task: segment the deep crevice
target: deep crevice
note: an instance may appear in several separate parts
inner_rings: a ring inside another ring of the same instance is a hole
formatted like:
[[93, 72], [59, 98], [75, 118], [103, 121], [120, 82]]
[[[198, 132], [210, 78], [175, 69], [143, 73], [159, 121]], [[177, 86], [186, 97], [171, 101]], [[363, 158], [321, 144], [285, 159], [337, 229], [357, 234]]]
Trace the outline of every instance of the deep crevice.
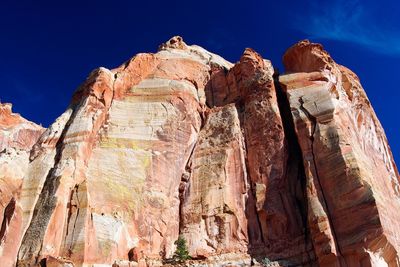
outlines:
[[[76, 227], [76, 224], [79, 217], [80, 209], [80, 203], [78, 193], [79, 185], [76, 185], [74, 189], [75, 194], [77, 202], [76, 207], [76, 214], [72, 230], [71, 237], [71, 243], [69, 249], [68, 247], [68, 252], [70, 258], [72, 254], [72, 252], [73, 240]], [[67, 227], [68, 229], [68, 224]]]
[[[260, 234], [260, 239], [262, 244], [265, 244], [264, 235], [263, 236], [262, 226], [256, 206], [256, 199], [254, 193], [255, 191], [254, 186], [251, 180], [249, 164], [247, 155], [248, 151], [247, 145], [247, 141], [245, 129], [245, 105], [244, 101], [240, 100], [235, 103], [235, 105], [239, 118], [240, 126], [243, 132], [242, 137], [243, 135], [243, 141], [245, 156], [244, 154], [246, 172], [247, 174], [247, 181], [249, 188], [247, 192], [248, 198], [246, 201], [245, 208], [246, 218], [250, 217], [253, 212], [256, 217], [258, 229], [258, 233]], [[251, 240], [252, 238], [250, 235], [251, 231], [247, 228], [249, 241], [248, 247], [249, 245], [249, 253], [252, 254], [251, 250], [252, 248]], [[252, 227], [248, 223], [248, 228]]]
[[0, 230], [0, 245], [2, 244], [6, 237], [7, 230], [13, 215], [14, 215], [16, 202], [13, 196], [7, 205], [4, 210], [3, 217], [3, 219]]
[[[17, 267], [20, 262], [31, 262], [33, 257], [35, 259], [34, 263], [38, 264], [42, 250], [44, 234], [56, 205], [57, 200], [55, 194], [60, 184], [61, 177], [56, 175], [57, 168], [60, 163], [64, 146], [64, 140], [67, 133], [79, 110], [80, 106], [87, 97], [70, 107], [74, 110], [73, 111], [67, 121], [55, 146], [55, 154], [53, 167], [49, 171], [46, 177], [40, 194], [37, 200], [30, 223], [23, 237], [19, 250], [17, 260]], [[104, 98], [99, 100], [107, 109], [104, 120], [106, 121], [108, 117], [108, 113], [114, 98], [114, 87], [118, 74], [116, 72], [112, 85], [112, 96], [110, 106], [107, 108]], [[21, 248], [25, 248], [23, 252], [21, 256]], [[81, 86], [87, 86], [87, 81]]]
[[283, 128], [287, 144], [288, 156], [286, 166], [286, 172], [288, 172], [291, 167], [297, 169], [297, 179], [296, 183], [300, 182], [301, 196], [295, 192], [292, 192], [295, 197], [296, 204], [301, 216], [304, 234], [305, 252], [306, 252], [310, 263], [315, 260], [315, 256], [310, 254], [310, 252], [307, 247], [311, 244], [311, 252], [314, 253], [314, 249], [310, 231], [308, 225], [309, 225], [308, 218], [308, 209], [309, 211], [308, 203], [306, 185], [306, 176], [303, 161], [303, 157], [302, 152], [295, 129], [295, 127], [292, 115], [289, 101], [286, 94], [281, 87], [279, 80], [279, 74], [276, 70], [274, 74], [274, 82], [278, 105], [282, 121]]
[[48, 259], [44, 258], [40, 260], [39, 265], [41, 267], [46, 267], [47, 265], [47, 260]]
[[179, 204], [179, 235], [181, 234], [184, 227], [183, 216], [183, 206], [187, 197], [188, 192], [190, 188], [190, 185], [192, 173], [192, 165], [191, 167], [193, 155], [198, 143], [199, 139], [199, 135], [205, 126], [207, 122], [208, 117], [203, 106], [198, 112], [200, 117], [201, 122], [199, 130], [198, 130], [196, 139], [193, 144], [188, 157], [185, 164], [185, 168], [181, 175], [181, 181], [178, 188]]
[[[19, 249], [17, 261], [17, 267], [21, 260], [28, 262], [32, 260], [32, 256], [35, 260], [34, 264], [38, 264], [38, 262], [42, 248], [44, 233], [50, 220], [51, 215], [56, 206], [56, 199], [55, 194], [60, 183], [60, 176], [56, 176], [56, 170], [62, 156], [62, 151], [64, 147], [64, 139], [69, 128], [77, 113], [78, 105], [73, 108], [73, 111], [66, 124], [55, 146], [55, 154], [53, 167], [49, 171], [47, 175], [41, 192], [36, 203], [30, 223], [25, 233]], [[21, 248], [25, 248], [22, 255], [21, 254]]]
[[70, 222], [72, 214], [72, 203], [74, 191], [73, 189], [70, 193], [69, 202], [67, 203], [68, 207], [67, 206], [68, 210], [67, 219], [66, 226], [67, 224], [66, 231], [64, 238], [64, 243], [66, 243], [67, 235], [68, 237], [69, 231], [68, 226]]
[[185, 168], [181, 176], [181, 181], [179, 187], [178, 186], [179, 192], [179, 235], [182, 234], [183, 226], [184, 228], [183, 215], [183, 206], [188, 193], [188, 191], [190, 184], [191, 175], [192, 175], [191, 171], [191, 167], [192, 159], [198, 140], [198, 137], [195, 143], [194, 143], [185, 165]]

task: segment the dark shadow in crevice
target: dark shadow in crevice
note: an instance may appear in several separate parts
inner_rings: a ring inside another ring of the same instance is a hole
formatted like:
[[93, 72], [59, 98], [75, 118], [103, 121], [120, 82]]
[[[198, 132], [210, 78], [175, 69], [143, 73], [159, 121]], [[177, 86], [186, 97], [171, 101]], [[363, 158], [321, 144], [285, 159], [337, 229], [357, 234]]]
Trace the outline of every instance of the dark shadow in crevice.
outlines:
[[289, 187], [289, 193], [295, 197], [297, 208], [301, 216], [305, 247], [308, 258], [308, 264], [313, 264], [315, 261], [315, 256], [308, 223], [308, 203], [306, 187], [306, 176], [303, 162], [303, 158], [301, 149], [296, 132], [289, 101], [286, 94], [281, 87], [279, 81], [279, 73], [276, 69], [273, 76], [278, 105], [282, 121], [285, 138], [287, 142], [287, 147], [288, 155], [286, 167], [286, 177], [292, 179], [288, 181]]
[[48, 259], [44, 258], [40, 260], [39, 265], [41, 267], [46, 267], [47, 265], [47, 260]]
[[[249, 187], [247, 191], [247, 199], [245, 205], [245, 215], [247, 219], [248, 223], [248, 240], [249, 238], [248, 250], [249, 254], [252, 254], [252, 251], [255, 244], [253, 244], [249, 241], [258, 240], [257, 245], [264, 244], [264, 240], [263, 238], [261, 222], [256, 208], [255, 197], [255, 193], [254, 185], [251, 180], [249, 167], [247, 155], [247, 142], [245, 127], [245, 121], [244, 123], [245, 117], [245, 102], [241, 99], [235, 103], [236, 108], [239, 116], [240, 126], [243, 132], [243, 142], [245, 153], [245, 171], [247, 174], [247, 183]], [[255, 225], [250, 223], [251, 221], [250, 217], [255, 217]], [[256, 229], [251, 228], [256, 225]]]
[[[285, 137], [287, 141], [288, 155], [287, 162], [287, 166], [288, 170], [291, 167], [297, 169], [297, 179], [299, 182], [301, 193], [294, 191], [292, 191], [296, 197], [296, 201], [301, 214], [303, 225], [305, 228], [307, 230], [307, 218], [308, 210], [306, 190], [306, 177], [303, 162], [303, 158], [301, 149], [298, 141], [292, 116], [289, 102], [285, 93], [280, 86], [279, 79], [279, 74], [275, 72], [274, 77], [275, 88], [278, 104], [283, 126]], [[306, 236], [308, 234], [306, 230]]]
[[64, 140], [69, 128], [75, 117], [78, 110], [75, 105], [74, 110], [67, 122], [55, 146], [55, 154], [53, 167], [49, 171], [45, 179], [43, 187], [36, 203], [30, 223], [24, 235], [19, 249], [17, 261], [17, 267], [21, 259], [24, 263], [27, 262], [38, 264], [38, 263], [42, 264], [43, 258], [39, 263], [43, 239], [46, 230], [52, 214], [56, 206], [57, 199], [55, 194], [60, 184], [60, 176], [56, 175], [57, 167], [61, 160], [62, 155], [62, 151], [64, 147]]
[[16, 202], [13, 196], [7, 205], [4, 210], [3, 217], [3, 219], [0, 230], [0, 245], [1, 245], [6, 237], [7, 232], [8, 228], [9, 225], [13, 215], [14, 215]]

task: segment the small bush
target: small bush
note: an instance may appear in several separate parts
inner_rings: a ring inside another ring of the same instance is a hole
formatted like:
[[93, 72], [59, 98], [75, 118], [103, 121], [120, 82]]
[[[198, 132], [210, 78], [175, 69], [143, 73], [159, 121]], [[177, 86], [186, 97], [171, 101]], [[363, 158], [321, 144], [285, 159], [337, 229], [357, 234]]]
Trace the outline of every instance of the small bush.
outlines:
[[177, 247], [173, 257], [175, 259], [179, 262], [181, 263], [186, 261], [187, 260], [191, 259], [189, 252], [187, 247], [185, 238], [184, 238], [181, 234], [175, 242], [175, 245], [177, 245]]

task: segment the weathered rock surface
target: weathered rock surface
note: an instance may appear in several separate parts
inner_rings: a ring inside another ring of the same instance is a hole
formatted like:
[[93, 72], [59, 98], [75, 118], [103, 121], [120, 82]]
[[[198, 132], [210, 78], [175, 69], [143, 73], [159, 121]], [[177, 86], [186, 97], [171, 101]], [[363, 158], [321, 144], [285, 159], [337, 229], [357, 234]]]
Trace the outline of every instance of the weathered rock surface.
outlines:
[[398, 254], [400, 247], [400, 215], [397, 211], [400, 207], [399, 177], [384, 132], [356, 75], [346, 68], [335, 63], [321, 45], [303, 41], [290, 48], [283, 57], [284, 64], [287, 71], [296, 73], [279, 76], [279, 80], [288, 97], [292, 112], [298, 139], [302, 150], [306, 177], [308, 204], [308, 218], [315, 251], [319, 264], [323, 266], [368, 266], [375, 261], [381, 262], [377, 266], [399, 266]]
[[9, 105], [0, 108], [0, 148], [0, 170], [1, 210], [0, 255], [3, 266], [159, 266], [174, 253], [176, 240], [180, 234], [187, 240], [188, 250], [194, 259], [187, 264], [193, 266], [259, 266], [262, 262], [269, 266], [399, 266], [400, 236], [400, 214], [399, 176], [383, 130], [355, 74], [336, 63], [320, 45], [303, 41], [290, 48], [283, 57], [287, 75], [275, 73], [271, 63], [251, 49], [246, 49], [239, 62], [234, 65], [200, 47], [186, 45], [180, 37], [173, 37], [154, 54], [139, 54], [114, 70], [100, 68], [92, 72], [74, 94], [69, 108], [46, 130], [11, 113]]
[[0, 252], [1, 264], [5, 266], [10, 266], [14, 264], [19, 246], [18, 245], [21, 239], [22, 213], [20, 204], [21, 192], [21, 186], [24, 178], [26, 178], [29, 161], [29, 154], [32, 147], [40, 137], [44, 130], [42, 127], [24, 119], [19, 114], [13, 113], [11, 104], [4, 104], [0, 103], [0, 220], [1, 224], [0, 229]]
[[12, 148], [20, 150], [25, 150], [29, 151], [43, 132], [44, 128], [36, 124], [25, 119], [18, 114], [12, 112], [12, 105], [8, 103], [0, 103], [0, 152], [4, 151], [5, 149]]

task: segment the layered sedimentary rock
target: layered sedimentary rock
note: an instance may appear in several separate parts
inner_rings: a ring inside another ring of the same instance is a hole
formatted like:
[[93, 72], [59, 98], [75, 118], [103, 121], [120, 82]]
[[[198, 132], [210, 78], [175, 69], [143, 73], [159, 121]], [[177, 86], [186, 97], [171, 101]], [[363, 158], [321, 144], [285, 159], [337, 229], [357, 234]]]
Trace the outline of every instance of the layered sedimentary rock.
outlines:
[[183, 186], [181, 195], [182, 203], [181, 217], [182, 216], [181, 231], [189, 243], [191, 255], [201, 256], [205, 257], [210, 255], [233, 251], [240, 252], [247, 252], [247, 223], [245, 212], [246, 198], [248, 187], [245, 164], [245, 151], [238, 113], [234, 104], [215, 108], [207, 112], [204, 125], [200, 132], [189, 163], [183, 176]]
[[8, 103], [0, 103], [0, 151], [2, 152], [5, 150], [10, 149], [25, 150], [29, 151], [36, 142], [44, 130], [44, 128], [36, 124], [25, 119], [18, 114], [12, 112], [12, 105]]
[[294, 73], [280, 76], [279, 81], [287, 95], [292, 112], [298, 139], [301, 146], [307, 180], [308, 216], [311, 235], [314, 242], [314, 248], [319, 264], [323, 266], [399, 266], [398, 256], [400, 241], [399, 231], [400, 227], [400, 215], [397, 211], [400, 207], [399, 177], [384, 132], [356, 75], [346, 68], [335, 63], [321, 45], [303, 41], [290, 48], [284, 55], [283, 60], [286, 70]]
[[186, 239], [193, 266], [247, 266], [263, 259], [272, 266], [400, 266], [398, 254], [400, 250], [399, 177], [386, 138], [356, 75], [344, 67], [337, 64], [321, 46], [304, 40], [291, 48], [284, 54], [285, 75], [276, 74], [272, 64], [250, 49], [246, 49], [238, 62], [233, 64], [197, 46], [187, 46], [180, 37], [173, 37], [154, 54], [139, 54], [115, 69], [100, 68], [92, 72], [84, 83], [77, 89], [67, 110], [43, 133], [44, 129], [20, 118], [1, 111], [1, 143], [2, 149], [23, 151], [23, 156], [0, 156], [0, 170], [11, 170], [10, 166], [18, 166], [1, 179], [2, 218], [0, 253], [4, 266], [159, 266], [174, 253], [176, 240], [180, 234]]
[[29, 163], [29, 154], [32, 147], [36, 142], [44, 130], [42, 127], [21, 117], [19, 114], [13, 113], [11, 104], [0, 104], [0, 220], [1, 224], [0, 233], [0, 252], [1, 264], [5, 266], [11, 266], [15, 261], [19, 243], [21, 238], [22, 212], [20, 204], [22, 182], [26, 175]]
[[226, 73], [218, 68], [212, 72], [211, 79], [206, 91], [210, 105], [223, 106], [233, 102], [238, 110], [245, 146], [245, 173], [248, 183], [247, 188], [246, 213], [248, 228], [248, 252], [255, 254], [268, 255], [273, 258], [278, 259], [287, 258], [299, 265], [308, 262], [314, 258], [311, 248], [311, 243], [305, 232], [302, 180], [303, 173], [299, 167], [300, 159], [295, 155], [290, 155], [289, 150], [296, 150], [285, 135], [291, 135], [285, 132], [273, 77], [274, 71], [270, 62], [251, 49], [246, 49], [239, 62]]

